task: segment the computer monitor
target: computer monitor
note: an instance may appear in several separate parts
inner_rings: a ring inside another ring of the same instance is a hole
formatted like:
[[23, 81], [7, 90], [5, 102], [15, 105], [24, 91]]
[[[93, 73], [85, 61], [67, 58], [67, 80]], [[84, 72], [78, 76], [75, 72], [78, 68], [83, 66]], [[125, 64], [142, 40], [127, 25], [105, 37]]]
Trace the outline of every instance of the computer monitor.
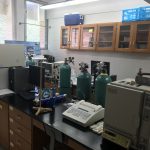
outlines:
[[[98, 72], [97, 67], [97, 63], [100, 63], [102, 61], [97, 61], [91, 60], [91, 74], [93, 78], [93, 82], [95, 86], [95, 81], [97, 76], [101, 73], [102, 69], [100, 72]], [[107, 74], [110, 75], [110, 62], [104, 62], [104, 64]]]
[[[91, 64], [91, 75], [95, 75], [96, 71], [97, 71], [96, 68], [97, 67], [96, 64], [101, 62], [99, 61], [93, 61], [92, 59]], [[110, 75], [110, 62], [104, 62], [105, 68], [108, 75]]]
[[29, 82], [29, 70], [28, 68], [20, 67], [10, 67], [8, 71], [9, 81], [9, 88], [14, 91], [14, 92], [18, 94], [19, 93], [24, 92], [28, 92], [33, 90], [34, 88], [34, 86], [30, 83]]
[[[33, 65], [29, 66], [29, 82], [34, 85], [38, 87], [43, 89], [44, 88], [45, 80], [45, 68], [38, 66], [31, 66]], [[40, 78], [41, 80], [41, 85], [40, 84]], [[39, 86], [43, 86], [41, 87]]]

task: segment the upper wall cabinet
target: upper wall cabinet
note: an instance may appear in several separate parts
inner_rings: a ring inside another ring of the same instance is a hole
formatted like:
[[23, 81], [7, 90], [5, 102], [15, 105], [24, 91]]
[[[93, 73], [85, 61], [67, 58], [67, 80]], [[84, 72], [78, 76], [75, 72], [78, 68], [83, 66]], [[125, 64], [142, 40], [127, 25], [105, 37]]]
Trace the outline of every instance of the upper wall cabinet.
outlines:
[[95, 24], [86, 25], [72, 26], [61, 27], [61, 31], [60, 48], [69, 49], [79, 49], [86, 50], [107, 51], [113, 51], [134, 52], [150, 52], [150, 21], [142, 21], [140, 22], [117, 23], [113, 23]]
[[109, 23], [107, 24], [98, 24], [98, 30], [97, 41], [96, 45], [97, 44], [96, 50], [101, 51], [114, 51], [115, 47], [115, 43], [116, 29], [116, 23]]
[[80, 26], [71, 26], [70, 31], [70, 49], [79, 49], [80, 45]]
[[80, 49], [93, 50], [95, 50], [96, 46], [96, 36], [97, 30], [97, 26], [96, 24], [94, 25], [82, 25], [81, 28], [81, 36], [80, 45]]
[[133, 26], [134, 27], [132, 23], [118, 23], [117, 30], [116, 45], [116, 50], [119, 51], [132, 51], [133, 47], [132, 42], [133, 38], [133, 34], [132, 34], [134, 30]]
[[116, 46], [116, 50], [119, 51], [123, 51], [140, 52], [150, 52], [150, 21], [143, 21], [141, 22], [123, 23], [118, 23], [117, 33]]
[[66, 26], [65, 27], [61, 27], [60, 40], [60, 48], [64, 49], [68, 49], [69, 47], [70, 42], [69, 44], [70, 41], [70, 27]]
[[72, 27], [67, 26], [63, 26], [62, 28], [61, 26], [61, 33], [59, 34], [61, 34], [60, 38], [61, 36], [60, 43], [60, 48], [65, 49], [79, 49], [80, 41], [80, 26], [70, 26]]
[[135, 23], [135, 29], [134, 33], [136, 34], [134, 34], [133, 43], [134, 51], [139, 52], [150, 52], [150, 21], [146, 21], [142, 22], [139, 22]]

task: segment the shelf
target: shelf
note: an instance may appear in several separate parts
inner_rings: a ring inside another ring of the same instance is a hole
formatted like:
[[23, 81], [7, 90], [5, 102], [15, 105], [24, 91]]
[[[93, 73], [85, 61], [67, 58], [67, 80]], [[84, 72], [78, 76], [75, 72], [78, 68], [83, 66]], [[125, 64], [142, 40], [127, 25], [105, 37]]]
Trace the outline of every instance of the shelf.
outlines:
[[130, 33], [130, 30], [120, 30], [120, 33]]
[[109, 43], [112, 43], [112, 41], [100, 41], [97, 43], [105, 43], [103, 42], [107, 43], [105, 42]]
[[136, 43], [148, 43], [148, 41], [136, 41]]
[[125, 43], [129, 43], [129, 41], [120, 41], [118, 42]]
[[149, 32], [150, 30], [137, 30], [137, 32]]
[[101, 32], [100, 30], [99, 34], [109, 34], [114, 32], [112, 31], [103, 31]]

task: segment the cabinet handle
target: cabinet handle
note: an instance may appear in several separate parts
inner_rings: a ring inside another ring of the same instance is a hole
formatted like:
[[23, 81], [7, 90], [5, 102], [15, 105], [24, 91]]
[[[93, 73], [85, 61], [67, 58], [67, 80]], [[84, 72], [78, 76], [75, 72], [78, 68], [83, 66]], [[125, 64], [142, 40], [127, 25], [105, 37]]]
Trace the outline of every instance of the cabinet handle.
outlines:
[[10, 123], [13, 123], [15, 121], [11, 118], [9, 118]]
[[10, 145], [13, 149], [14, 147], [14, 146], [13, 142], [10, 142]]
[[0, 103], [0, 110], [4, 109], [3, 108], [3, 107]]
[[13, 135], [14, 133], [10, 128], [10, 134]]

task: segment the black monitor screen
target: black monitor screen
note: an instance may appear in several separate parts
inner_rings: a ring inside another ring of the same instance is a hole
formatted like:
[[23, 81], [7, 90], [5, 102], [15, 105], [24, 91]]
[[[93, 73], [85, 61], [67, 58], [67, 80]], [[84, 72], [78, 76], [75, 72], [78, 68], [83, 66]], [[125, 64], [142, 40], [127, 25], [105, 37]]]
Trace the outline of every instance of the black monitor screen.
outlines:
[[40, 88], [44, 88], [45, 76], [45, 69], [41, 67], [37, 66], [29, 66], [29, 82], [34, 85], [40, 87], [40, 78], [42, 78], [42, 82], [41, 85], [42, 87]]
[[[93, 61], [92, 59], [91, 64], [91, 75], [95, 75], [96, 71], [97, 71], [96, 68], [96, 64], [101, 62], [99, 61]], [[110, 62], [104, 62], [105, 68], [107, 72], [108, 75], [110, 75]]]

